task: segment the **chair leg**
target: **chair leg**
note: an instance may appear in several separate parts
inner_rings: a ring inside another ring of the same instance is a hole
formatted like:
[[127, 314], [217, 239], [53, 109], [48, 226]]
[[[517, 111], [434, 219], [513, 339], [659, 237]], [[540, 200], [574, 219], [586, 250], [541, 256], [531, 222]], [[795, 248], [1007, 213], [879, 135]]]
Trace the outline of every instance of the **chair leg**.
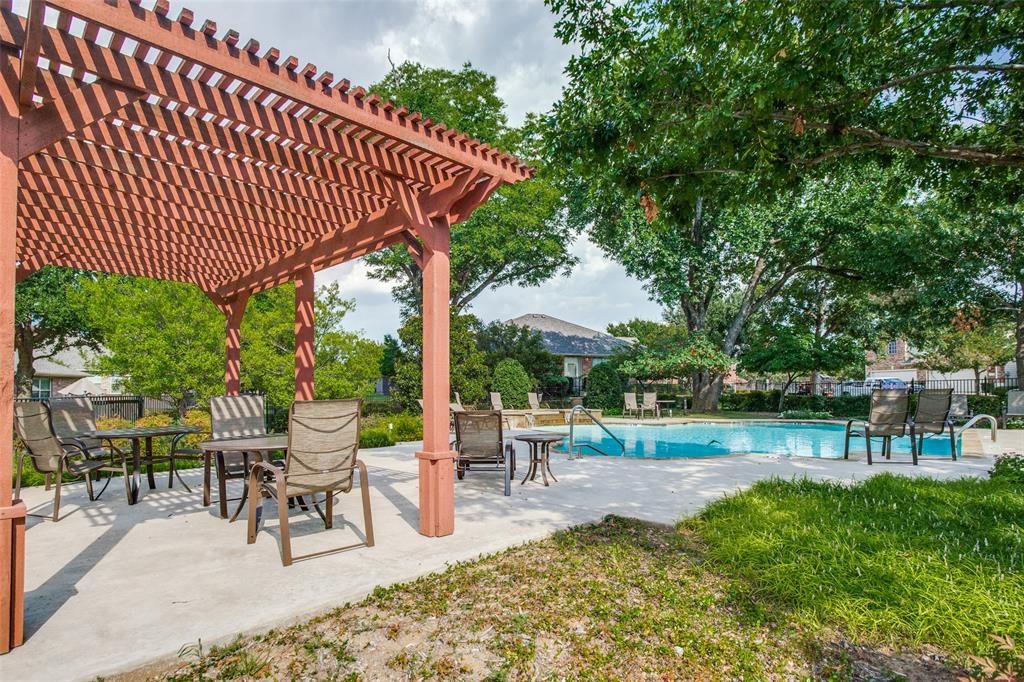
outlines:
[[51, 488], [51, 474], [47, 472], [44, 476], [44, 490], [48, 492]]
[[59, 510], [61, 498], [62, 474], [64, 472], [59, 472], [55, 477], [55, 488], [53, 517], [53, 521], [56, 522], [59, 520]]
[[192, 493], [191, 489], [181, 476], [175, 465], [173, 459], [171, 466], [176, 468], [173, 469], [173, 473], [177, 478], [181, 484], [186, 490], [187, 492]]
[[333, 526], [333, 515], [334, 491], [327, 491], [326, 495], [327, 495], [325, 503], [325, 529], [331, 529]]
[[511, 456], [506, 453], [504, 471], [504, 496], [510, 496], [511, 492]]
[[913, 465], [918, 465], [919, 450], [915, 443], [915, 440], [911, 432], [911, 443], [912, 457]]
[[949, 423], [950, 443], [952, 460], [955, 461], [957, 460], [957, 455], [956, 438], [953, 425]]
[[22, 477], [24, 461], [24, 455], [20, 455], [18, 460], [18, 464], [16, 480], [16, 486], [15, 490], [14, 499], [20, 499], [20, 496], [22, 484]]
[[211, 461], [212, 453], [208, 452], [204, 452], [203, 455], [204, 459], [203, 472], [203, 506], [208, 507], [211, 502]]
[[250, 485], [249, 490], [250, 499], [249, 500], [247, 531], [247, 544], [251, 544], [255, 543], [258, 530], [259, 517], [262, 515], [262, 494], [259, 485]]
[[122, 456], [121, 463], [121, 470], [126, 493], [126, 499], [130, 505], [132, 502], [132, 497], [131, 480], [128, 473], [127, 459]]
[[175, 474], [176, 462], [175, 458], [172, 454], [169, 458], [168, 481], [168, 489], [172, 489]]
[[865, 426], [866, 453], [867, 455], [867, 461], [868, 465], [873, 465], [872, 454], [871, 443], [869, 430]]
[[92, 472], [87, 470], [85, 477], [85, 483], [88, 497], [89, 501], [95, 501], [95, 498], [93, 489]]
[[359, 473], [360, 489], [363, 509], [364, 523], [364, 532], [367, 546], [371, 547], [375, 545], [373, 530], [372, 516], [369, 493], [369, 482], [365, 466], [361, 461], [357, 460], [357, 465]]
[[280, 529], [282, 564], [289, 567], [292, 563], [292, 559], [290, 539], [290, 532], [288, 522], [288, 506], [285, 500], [281, 500], [281, 495], [278, 495], [278, 506]]

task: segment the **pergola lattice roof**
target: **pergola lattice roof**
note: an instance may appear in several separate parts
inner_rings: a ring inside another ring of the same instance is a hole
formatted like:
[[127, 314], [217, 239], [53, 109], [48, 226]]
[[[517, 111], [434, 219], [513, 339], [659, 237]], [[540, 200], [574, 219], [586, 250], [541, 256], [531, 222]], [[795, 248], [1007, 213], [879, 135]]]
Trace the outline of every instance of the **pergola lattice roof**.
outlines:
[[234, 30], [220, 31], [212, 20], [195, 27], [189, 9], [171, 19], [167, 0], [146, 11], [137, 0], [52, 0], [31, 3], [28, 18], [13, 14], [11, 0], [1, 0], [0, 44], [17, 49], [22, 58], [3, 60], [4, 78], [15, 83], [22, 116], [17, 154], [19, 161], [17, 252], [20, 279], [47, 263], [194, 283], [219, 301], [291, 280], [302, 268], [322, 269], [404, 240], [414, 252], [421, 248], [413, 229], [419, 219], [441, 214], [458, 223], [500, 185], [529, 178], [533, 171], [511, 156], [319, 70], [251, 39], [243, 44]]

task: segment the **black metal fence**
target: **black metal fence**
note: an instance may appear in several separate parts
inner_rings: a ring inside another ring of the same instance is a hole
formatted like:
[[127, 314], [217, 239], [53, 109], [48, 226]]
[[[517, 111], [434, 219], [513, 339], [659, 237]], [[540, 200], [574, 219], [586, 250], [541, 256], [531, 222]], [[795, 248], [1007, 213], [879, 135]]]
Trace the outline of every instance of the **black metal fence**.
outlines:
[[[934, 380], [888, 381], [880, 378], [857, 381], [836, 382], [832, 381], [806, 382], [795, 382], [788, 387], [786, 394], [835, 396], [852, 395], [868, 395], [876, 388], [906, 388], [915, 393], [925, 388], [951, 388], [955, 394], [966, 394], [995, 395], [1021, 387], [1017, 376], [998, 379], [990, 379], [982, 378], [979, 383], [973, 379], [938, 379]], [[750, 382], [736, 390], [781, 390], [785, 384], [781, 382], [772, 382], [760, 380]]]
[[[140, 395], [96, 395], [88, 396], [93, 405], [94, 415], [96, 419], [109, 418], [117, 418], [135, 422], [148, 412], [147, 407], [147, 401], [152, 400]], [[15, 402], [28, 402], [46, 400], [41, 398], [16, 398]]]

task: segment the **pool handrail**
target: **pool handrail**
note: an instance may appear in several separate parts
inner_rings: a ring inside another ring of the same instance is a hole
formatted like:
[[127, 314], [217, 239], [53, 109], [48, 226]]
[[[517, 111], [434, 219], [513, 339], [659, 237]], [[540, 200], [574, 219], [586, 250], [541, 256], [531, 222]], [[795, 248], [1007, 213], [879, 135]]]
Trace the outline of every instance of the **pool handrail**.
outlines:
[[567, 417], [570, 429], [568, 450], [570, 459], [578, 458], [582, 458], [582, 447], [589, 447], [597, 452], [607, 456], [611, 455], [590, 443], [585, 443], [576, 445], [574, 441], [574, 430], [575, 414], [578, 412], [583, 412], [610, 437], [618, 444], [621, 450], [619, 456], [625, 456], [625, 445], [623, 441], [609, 430], [607, 427], [586, 408], [582, 405], [574, 405]]
[[991, 439], [994, 443], [997, 439], [997, 431], [998, 423], [996, 418], [990, 415], [984, 414], [979, 414], [974, 416], [957, 430], [956, 435], [959, 439], [963, 432], [970, 428], [976, 423], [983, 420], [988, 420], [991, 428]]

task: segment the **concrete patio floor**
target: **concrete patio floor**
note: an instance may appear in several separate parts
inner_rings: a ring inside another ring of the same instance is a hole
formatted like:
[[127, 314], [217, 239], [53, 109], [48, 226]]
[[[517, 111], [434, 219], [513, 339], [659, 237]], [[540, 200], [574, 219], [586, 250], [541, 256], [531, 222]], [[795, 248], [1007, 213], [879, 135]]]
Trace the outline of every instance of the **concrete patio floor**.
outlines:
[[[406, 581], [454, 563], [545, 536], [556, 530], [615, 514], [668, 523], [695, 512], [708, 501], [770, 476], [857, 480], [882, 472], [942, 478], [986, 475], [992, 452], [954, 462], [924, 459], [919, 467], [900, 464], [867, 466], [864, 461], [839, 461], [750, 455], [700, 459], [648, 460], [591, 457], [570, 461], [558, 454], [551, 466], [560, 481], [545, 489], [540, 483], [514, 484], [512, 497], [503, 497], [499, 474], [473, 471], [456, 484], [456, 533], [434, 540], [418, 534], [416, 442], [389, 448], [362, 451], [371, 483], [376, 547], [359, 547], [281, 567], [273, 505], [266, 506], [270, 520], [254, 545], [246, 545], [244, 520], [231, 524], [217, 517], [216, 506], [201, 507], [199, 470], [184, 473], [194, 493], [177, 487], [169, 491], [162, 476], [155, 491], [144, 490], [140, 503], [129, 508], [116, 479], [100, 501], [89, 503], [81, 483], [66, 487], [60, 523], [30, 516], [27, 529], [26, 644], [0, 659], [0, 678], [7, 680], [86, 680], [174, 657], [180, 647], [201, 640], [205, 646], [307, 617], [361, 598], [377, 586]], [[335, 528], [325, 532], [316, 513], [292, 512], [293, 551], [298, 555], [360, 542], [361, 515], [358, 494], [341, 496], [335, 506]], [[52, 494], [39, 487], [22, 491], [31, 513], [49, 514]], [[1024, 432], [1001, 432], [999, 450], [1021, 448]], [[519, 452], [519, 480], [525, 472], [525, 452]]]

